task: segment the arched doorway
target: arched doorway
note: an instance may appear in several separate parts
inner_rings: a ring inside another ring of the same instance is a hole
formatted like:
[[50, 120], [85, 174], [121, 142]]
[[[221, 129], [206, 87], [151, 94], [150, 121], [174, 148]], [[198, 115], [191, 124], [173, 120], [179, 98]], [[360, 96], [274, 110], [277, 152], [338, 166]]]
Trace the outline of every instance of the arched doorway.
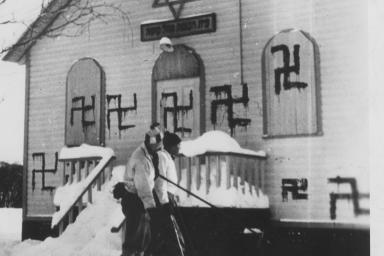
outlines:
[[162, 52], [157, 59], [153, 68], [152, 77], [152, 121], [157, 121], [168, 131], [177, 133], [183, 138], [195, 138], [205, 131], [205, 90], [204, 67], [200, 58], [194, 50], [184, 45], [174, 45], [174, 52]]
[[70, 146], [77, 146], [83, 143], [86, 143], [92, 145], [100, 145], [104, 143], [105, 89], [105, 76], [102, 68], [97, 61], [91, 58], [83, 58], [74, 63], [70, 69], [67, 76], [66, 107], [65, 136], [65, 145]]

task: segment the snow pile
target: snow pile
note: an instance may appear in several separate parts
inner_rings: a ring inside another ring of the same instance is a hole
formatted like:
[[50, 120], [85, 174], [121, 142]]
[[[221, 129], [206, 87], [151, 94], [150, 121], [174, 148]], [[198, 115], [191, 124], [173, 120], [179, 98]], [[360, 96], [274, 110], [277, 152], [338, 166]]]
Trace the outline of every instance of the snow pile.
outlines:
[[[218, 207], [254, 208], [269, 208], [269, 201], [267, 196], [259, 189], [257, 189], [252, 185], [245, 181], [243, 185], [239, 184], [242, 178], [238, 177], [238, 188], [235, 188], [233, 185], [227, 190], [227, 166], [225, 161], [220, 161], [221, 167], [220, 186], [217, 186], [216, 182], [217, 168], [215, 165], [211, 165], [208, 193], [207, 194], [206, 165], [200, 165], [200, 186], [197, 190], [196, 181], [197, 174], [195, 165], [191, 167], [192, 173], [191, 175], [192, 179], [191, 192], [197, 195], [212, 204]], [[176, 195], [179, 197], [179, 205], [186, 207], [209, 207], [208, 205], [192, 196], [188, 196], [186, 192], [182, 191], [181, 189], [177, 189]], [[182, 169], [181, 174], [182, 178], [179, 184], [182, 188], [187, 188], [186, 169]], [[230, 183], [234, 184], [234, 177], [230, 176]]]
[[22, 209], [20, 208], [0, 208], [0, 241], [20, 241], [21, 239], [22, 216]]
[[263, 151], [255, 151], [247, 149], [241, 148], [237, 141], [231, 137], [227, 133], [220, 131], [208, 131], [201, 136], [193, 140], [186, 141], [182, 141], [180, 145], [180, 153], [188, 157], [203, 154], [207, 152], [227, 152], [251, 155], [265, 157], [266, 153]]
[[106, 158], [114, 156], [114, 151], [110, 148], [101, 147], [97, 146], [93, 146], [86, 144], [82, 144], [81, 146], [77, 147], [63, 147], [60, 152], [59, 155], [59, 159], [62, 160], [72, 159], [85, 158], [97, 157]]
[[56, 238], [49, 237], [42, 242], [27, 240], [16, 245], [9, 244], [0, 250], [0, 256], [49, 256], [53, 255], [58, 256], [119, 256], [121, 253], [121, 238], [120, 233], [111, 233], [110, 229], [113, 224], [117, 212], [121, 212], [120, 204], [113, 198], [111, 191], [116, 182], [120, 181], [121, 174], [125, 169], [124, 165], [113, 168], [112, 175], [112, 179], [102, 187], [102, 191], [96, 191], [93, 195], [93, 204], [88, 204], [86, 208], [81, 212], [74, 223], [68, 226], [64, 232], [60, 237]]
[[[54, 200], [54, 204], [60, 207], [59, 211], [54, 213], [52, 217], [52, 221], [51, 226], [53, 227], [57, 225], [59, 220], [62, 218], [76, 200], [81, 193], [89, 186], [95, 178], [102, 170], [102, 169], [114, 155], [113, 149], [95, 146], [92, 146], [85, 144], [80, 145], [82, 146], [69, 148], [65, 147], [60, 151], [59, 158], [60, 160], [69, 159], [87, 158], [94, 157], [101, 157], [101, 159], [98, 164], [98, 165], [93, 168], [87, 177], [79, 182], [73, 183], [57, 189], [55, 195]], [[81, 171], [82, 175], [84, 175], [85, 171]], [[87, 198], [83, 196], [83, 201]]]

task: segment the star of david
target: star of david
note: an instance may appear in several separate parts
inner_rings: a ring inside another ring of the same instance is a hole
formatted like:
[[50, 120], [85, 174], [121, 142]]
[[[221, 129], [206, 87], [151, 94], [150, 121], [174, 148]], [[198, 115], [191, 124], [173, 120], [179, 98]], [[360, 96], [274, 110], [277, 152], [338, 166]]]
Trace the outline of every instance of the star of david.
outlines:
[[180, 16], [185, 3], [191, 1], [195, 1], [193, 0], [154, 0], [152, 7], [155, 8], [159, 7], [168, 6], [173, 15], [175, 19], [178, 19]]

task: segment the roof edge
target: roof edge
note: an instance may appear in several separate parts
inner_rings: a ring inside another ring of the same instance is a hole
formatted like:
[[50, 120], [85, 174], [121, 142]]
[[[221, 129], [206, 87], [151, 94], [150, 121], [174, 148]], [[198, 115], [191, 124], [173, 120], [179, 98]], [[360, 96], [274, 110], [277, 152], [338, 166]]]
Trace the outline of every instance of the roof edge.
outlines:
[[24, 64], [25, 55], [35, 43], [44, 33], [49, 26], [53, 23], [60, 14], [59, 10], [69, 4], [73, 0], [52, 0], [41, 12], [35, 21], [31, 23], [28, 27], [19, 38], [9, 49], [2, 59], [4, 61], [14, 62], [20, 64]]

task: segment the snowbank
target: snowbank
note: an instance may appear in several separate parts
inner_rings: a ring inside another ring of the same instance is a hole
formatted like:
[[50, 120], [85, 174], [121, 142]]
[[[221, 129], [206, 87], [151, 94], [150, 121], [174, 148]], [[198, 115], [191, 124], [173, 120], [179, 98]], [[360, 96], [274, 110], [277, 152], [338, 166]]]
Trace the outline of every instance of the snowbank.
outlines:
[[[22, 209], [20, 208], [0, 208], [0, 241], [20, 241], [21, 239], [22, 216]], [[2, 247], [1, 245], [0, 248]]]
[[237, 141], [231, 137], [227, 133], [220, 131], [208, 131], [201, 136], [193, 140], [186, 141], [182, 141], [180, 145], [180, 153], [184, 155], [189, 157], [206, 153], [207, 152], [229, 152], [234, 153], [245, 154], [264, 157], [267, 155], [264, 151], [255, 151], [247, 149], [241, 148]]
[[42, 242], [40, 241], [27, 240], [21, 243], [0, 243], [0, 256], [49, 256], [53, 255], [58, 256], [117, 256], [121, 254], [121, 233], [111, 233], [110, 229], [114, 222], [116, 217], [121, 210], [120, 204], [113, 198], [111, 191], [116, 182], [121, 181], [122, 174], [125, 170], [125, 166], [116, 166], [112, 172], [112, 179], [102, 187], [102, 191], [95, 191], [93, 195], [94, 199], [93, 203], [88, 205], [80, 214], [74, 223], [68, 226], [64, 232], [60, 237], [56, 238], [49, 237]]
[[64, 147], [60, 150], [59, 157], [60, 160], [72, 159], [97, 157], [106, 158], [113, 156], [114, 156], [114, 151], [110, 148], [103, 147], [97, 146], [93, 146], [86, 144], [82, 144], [81, 146], [77, 147]]

